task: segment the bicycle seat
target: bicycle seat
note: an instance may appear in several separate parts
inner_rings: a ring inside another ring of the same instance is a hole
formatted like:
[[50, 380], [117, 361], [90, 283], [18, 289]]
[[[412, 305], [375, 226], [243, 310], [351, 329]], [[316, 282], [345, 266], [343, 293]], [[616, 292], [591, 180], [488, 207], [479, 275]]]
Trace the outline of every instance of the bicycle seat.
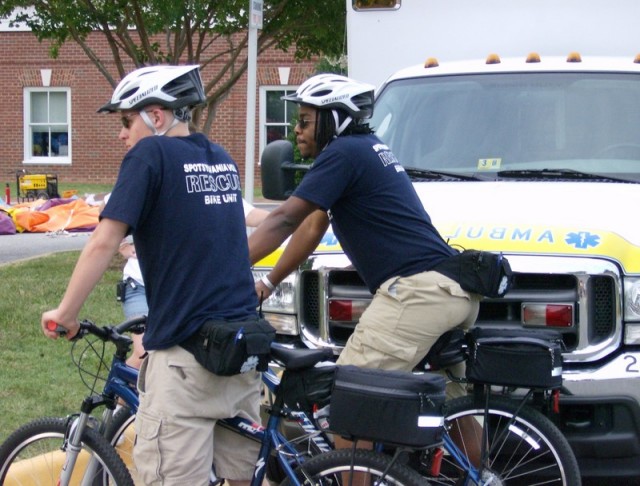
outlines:
[[427, 354], [417, 366], [420, 370], [428, 369], [432, 370], [443, 369], [466, 360], [466, 340], [464, 331], [456, 328], [442, 334], [430, 349]]
[[297, 370], [312, 367], [319, 362], [328, 360], [335, 361], [335, 357], [332, 350], [327, 348], [319, 349], [310, 349], [290, 348], [278, 343], [271, 343], [271, 357], [279, 363], [285, 368], [289, 370]]

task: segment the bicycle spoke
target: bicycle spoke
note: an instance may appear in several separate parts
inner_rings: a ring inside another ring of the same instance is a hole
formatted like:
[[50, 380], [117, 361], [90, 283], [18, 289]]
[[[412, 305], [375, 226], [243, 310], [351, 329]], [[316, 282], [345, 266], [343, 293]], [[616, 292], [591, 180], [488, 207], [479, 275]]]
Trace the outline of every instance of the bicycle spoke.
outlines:
[[[482, 484], [495, 485], [533, 486], [554, 484], [566, 486], [580, 484], [579, 472], [575, 458], [566, 440], [553, 424], [543, 415], [529, 407], [518, 409], [512, 400], [504, 398], [492, 398], [489, 405], [489, 413], [485, 416], [484, 408], [476, 406], [472, 397], [457, 400], [449, 407], [448, 418], [448, 433], [461, 452], [471, 458], [482, 442], [482, 437], [486, 438], [485, 457], [479, 480]], [[427, 477], [430, 482], [443, 485], [462, 484], [466, 475], [464, 467], [456, 462], [453, 454], [445, 454], [442, 462], [440, 474], [437, 478]]]

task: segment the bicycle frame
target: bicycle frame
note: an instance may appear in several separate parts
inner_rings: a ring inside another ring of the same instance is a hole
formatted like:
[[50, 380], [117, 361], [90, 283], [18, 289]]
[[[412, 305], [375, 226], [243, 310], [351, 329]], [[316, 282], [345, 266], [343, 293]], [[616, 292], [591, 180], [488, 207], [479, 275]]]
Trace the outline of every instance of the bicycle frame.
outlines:
[[[295, 440], [291, 441], [285, 438], [279, 431], [281, 417], [278, 411], [274, 411], [269, 417], [266, 427], [252, 422], [250, 420], [238, 417], [221, 420], [221, 425], [251, 439], [261, 443], [260, 451], [256, 463], [253, 477], [250, 486], [260, 486], [266, 473], [265, 468], [271, 451], [275, 451], [279, 463], [292, 484], [299, 486], [292, 464], [299, 465], [303, 456], [294, 447]], [[332, 450], [327, 445], [327, 451]]]
[[472, 465], [467, 457], [457, 446], [446, 431], [443, 437], [443, 447], [453, 458], [456, 463], [460, 465], [462, 469], [466, 471], [467, 475], [463, 484], [480, 484], [480, 471]]
[[111, 367], [104, 390], [104, 394], [109, 395], [114, 395], [119, 397], [132, 408], [133, 412], [137, 411], [138, 405], [138, 396], [135, 388], [138, 376], [138, 370], [120, 361], [114, 360]]

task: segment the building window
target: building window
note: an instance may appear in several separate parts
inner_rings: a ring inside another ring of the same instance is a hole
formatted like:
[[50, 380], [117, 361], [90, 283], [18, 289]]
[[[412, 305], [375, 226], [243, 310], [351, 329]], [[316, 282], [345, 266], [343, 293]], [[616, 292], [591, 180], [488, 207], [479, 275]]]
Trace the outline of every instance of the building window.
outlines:
[[25, 111], [24, 118], [25, 122], [24, 159], [25, 163], [50, 163], [69, 164], [71, 159], [70, 135], [70, 93], [68, 88], [27, 88], [25, 92]]
[[355, 10], [396, 10], [400, 8], [401, 4], [401, 0], [352, 0], [352, 5]]
[[297, 104], [283, 101], [280, 97], [295, 93], [295, 88], [285, 88], [279, 86], [277, 87], [261, 87], [260, 94], [260, 150], [260, 154], [268, 143], [277, 140], [286, 139], [292, 129], [291, 122], [297, 118]]

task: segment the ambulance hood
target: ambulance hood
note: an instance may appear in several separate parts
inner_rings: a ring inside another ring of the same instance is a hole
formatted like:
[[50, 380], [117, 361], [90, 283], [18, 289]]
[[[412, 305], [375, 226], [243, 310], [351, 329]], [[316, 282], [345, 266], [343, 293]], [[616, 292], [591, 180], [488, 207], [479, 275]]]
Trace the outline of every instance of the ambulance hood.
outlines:
[[[520, 181], [492, 182], [466, 182], [418, 182], [414, 186], [434, 224], [448, 243], [463, 248], [498, 251], [513, 255], [540, 255], [600, 258], [615, 262], [628, 274], [640, 274], [640, 226], [635, 213], [640, 207], [640, 185], [635, 183], [571, 182], [524, 182]], [[319, 265], [345, 266], [349, 263], [341, 250], [340, 245], [330, 228], [315, 251], [315, 255], [324, 255]], [[257, 265], [273, 266], [284, 249], [284, 245]]]
[[435, 226], [450, 243], [469, 248], [483, 249], [520, 254], [576, 255], [601, 256], [618, 262], [630, 273], [640, 272], [640, 229], [635, 212], [640, 206], [640, 185], [633, 183], [573, 182], [533, 182], [507, 181], [503, 182], [438, 182], [416, 183], [415, 187]]

